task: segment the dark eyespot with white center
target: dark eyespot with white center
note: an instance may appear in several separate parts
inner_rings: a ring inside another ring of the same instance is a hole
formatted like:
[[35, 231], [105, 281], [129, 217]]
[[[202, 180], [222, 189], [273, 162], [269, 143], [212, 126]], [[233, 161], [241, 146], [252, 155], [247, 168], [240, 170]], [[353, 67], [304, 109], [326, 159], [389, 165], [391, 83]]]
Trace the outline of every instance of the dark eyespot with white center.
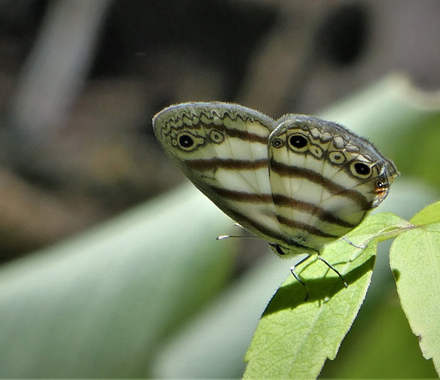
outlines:
[[179, 143], [182, 148], [189, 148], [194, 145], [194, 142], [193, 138], [189, 135], [181, 135], [179, 138]]
[[280, 139], [278, 138], [274, 138], [272, 142], [272, 146], [275, 148], [280, 148], [284, 146], [284, 142]]
[[[188, 132], [182, 132], [176, 137], [177, 146], [184, 151], [191, 151], [195, 149], [200, 145], [204, 143], [204, 138], [192, 134]], [[176, 144], [173, 143], [173, 145], [176, 145]]]
[[366, 163], [362, 162], [355, 162], [351, 164], [351, 171], [353, 175], [357, 177], [362, 179], [366, 179], [370, 177], [372, 172], [371, 168]]
[[301, 134], [294, 134], [290, 136], [289, 136], [288, 140], [289, 146], [293, 151], [298, 152], [305, 152], [308, 148], [309, 142], [307, 138]]

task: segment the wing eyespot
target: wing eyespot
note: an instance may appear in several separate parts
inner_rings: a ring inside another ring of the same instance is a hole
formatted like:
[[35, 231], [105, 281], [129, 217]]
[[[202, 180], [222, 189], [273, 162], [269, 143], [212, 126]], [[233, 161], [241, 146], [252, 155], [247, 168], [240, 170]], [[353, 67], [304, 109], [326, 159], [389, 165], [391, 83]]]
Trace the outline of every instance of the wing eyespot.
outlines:
[[311, 151], [312, 155], [319, 159], [320, 158], [323, 156], [323, 152], [322, 148], [316, 145], [312, 145], [310, 148], [310, 153]]
[[372, 172], [371, 167], [366, 164], [367, 163], [361, 162], [353, 162], [350, 168], [353, 175], [357, 177], [362, 179], [366, 179], [370, 177]]
[[283, 140], [282, 140], [278, 138], [274, 138], [272, 142], [272, 146], [275, 148], [280, 148], [284, 146], [284, 144]]
[[219, 131], [215, 129], [213, 130], [212, 130], [209, 136], [210, 136], [212, 142], [218, 144], [222, 143], [224, 140], [224, 135]]
[[288, 138], [288, 142], [290, 149], [296, 152], [303, 152], [307, 151], [309, 143], [309, 141], [304, 135], [300, 134], [293, 134]]
[[186, 151], [192, 151], [198, 147], [200, 145], [204, 143], [204, 138], [200, 137], [201, 136], [196, 136], [188, 132], [182, 132], [176, 137], [175, 144], [173, 141], [173, 145], [178, 146], [181, 150]]
[[328, 156], [330, 161], [334, 164], [338, 165], [343, 164], [346, 160], [346, 159], [345, 155], [341, 152], [337, 151], [333, 151]]
[[187, 149], [191, 148], [194, 144], [194, 140], [193, 139], [190, 135], [184, 134], [180, 136], [179, 137], [179, 145], [183, 148]]

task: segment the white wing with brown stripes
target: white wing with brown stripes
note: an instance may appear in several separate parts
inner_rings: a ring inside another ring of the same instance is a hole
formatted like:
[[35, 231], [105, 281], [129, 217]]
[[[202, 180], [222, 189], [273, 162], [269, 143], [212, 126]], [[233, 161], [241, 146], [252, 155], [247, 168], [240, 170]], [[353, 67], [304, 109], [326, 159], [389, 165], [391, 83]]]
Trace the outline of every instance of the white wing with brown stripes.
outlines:
[[270, 186], [268, 171], [267, 140], [275, 125], [274, 120], [256, 111], [238, 105], [219, 103], [188, 103], [167, 108], [154, 117], [153, 124], [156, 136], [165, 152], [175, 161], [190, 180], [224, 212], [243, 226], [255, 234], [267, 238], [277, 234], [278, 224]]
[[156, 136], [163, 149], [177, 164], [191, 181], [223, 211], [254, 234], [267, 240], [279, 254], [290, 254], [320, 252], [325, 244], [343, 236], [359, 224], [368, 211], [380, 204], [387, 195], [391, 184], [398, 174], [395, 165], [383, 156], [372, 144], [338, 124], [303, 115], [287, 115], [276, 121], [257, 111], [234, 104], [214, 102], [210, 103], [187, 103], [168, 107], [154, 117], [153, 124]]
[[359, 224], [378, 198], [384, 199], [396, 172], [394, 165], [379, 154], [369, 142], [357, 136], [338, 124], [303, 115], [287, 115], [278, 121], [278, 125], [269, 138], [269, 168], [271, 188], [281, 230], [292, 239], [291, 245], [302, 245], [319, 252], [325, 244], [343, 236]]

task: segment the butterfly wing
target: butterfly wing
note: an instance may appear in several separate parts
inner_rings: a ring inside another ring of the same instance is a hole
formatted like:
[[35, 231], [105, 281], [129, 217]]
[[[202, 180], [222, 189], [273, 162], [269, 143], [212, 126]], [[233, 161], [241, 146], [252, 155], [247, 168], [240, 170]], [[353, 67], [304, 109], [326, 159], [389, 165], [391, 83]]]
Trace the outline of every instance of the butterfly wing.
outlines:
[[321, 250], [324, 245], [344, 235], [359, 224], [370, 209], [379, 205], [386, 196], [390, 185], [398, 174], [396, 167], [378, 152], [370, 142], [357, 136], [338, 124], [303, 115], [287, 115], [277, 121], [259, 112], [234, 104], [214, 102], [210, 103], [187, 103], [169, 107], [158, 113], [152, 120], [156, 137], [163, 149], [176, 163], [191, 181], [224, 212], [254, 234], [279, 245], [284, 253], [300, 253]]
[[385, 198], [389, 185], [394, 179], [397, 172], [393, 163], [387, 160], [367, 141], [353, 134], [338, 124], [303, 115], [287, 115], [278, 121], [278, 125], [269, 137], [268, 148], [271, 187], [280, 229], [293, 240], [289, 243], [295, 248], [299, 244], [319, 252], [324, 245], [344, 235], [358, 225], [370, 209], [376, 206]]
[[262, 113], [234, 104], [214, 102], [216, 103], [187, 103], [167, 108], [156, 115], [152, 121], [156, 137], [163, 149], [176, 163], [191, 181], [224, 212], [247, 229], [257, 235], [267, 239], [278, 233], [278, 223], [272, 197], [268, 171], [267, 143], [268, 137], [275, 125], [275, 121]]

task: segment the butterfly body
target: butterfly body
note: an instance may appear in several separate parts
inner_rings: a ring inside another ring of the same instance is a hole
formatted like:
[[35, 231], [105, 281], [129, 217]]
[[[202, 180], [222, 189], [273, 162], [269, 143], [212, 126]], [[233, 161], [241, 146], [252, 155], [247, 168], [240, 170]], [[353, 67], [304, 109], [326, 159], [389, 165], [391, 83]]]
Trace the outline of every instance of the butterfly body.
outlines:
[[388, 193], [390, 185], [398, 174], [395, 165], [383, 156], [372, 144], [338, 124], [309, 116], [289, 114], [275, 120], [257, 111], [235, 104], [213, 102], [209, 103], [186, 103], [166, 108], [154, 117], [153, 124], [156, 137], [164, 150], [177, 164], [189, 179], [224, 212], [252, 233], [267, 240], [276, 253], [285, 255], [318, 252], [328, 243], [343, 236], [358, 225], [369, 211], [381, 203]]

